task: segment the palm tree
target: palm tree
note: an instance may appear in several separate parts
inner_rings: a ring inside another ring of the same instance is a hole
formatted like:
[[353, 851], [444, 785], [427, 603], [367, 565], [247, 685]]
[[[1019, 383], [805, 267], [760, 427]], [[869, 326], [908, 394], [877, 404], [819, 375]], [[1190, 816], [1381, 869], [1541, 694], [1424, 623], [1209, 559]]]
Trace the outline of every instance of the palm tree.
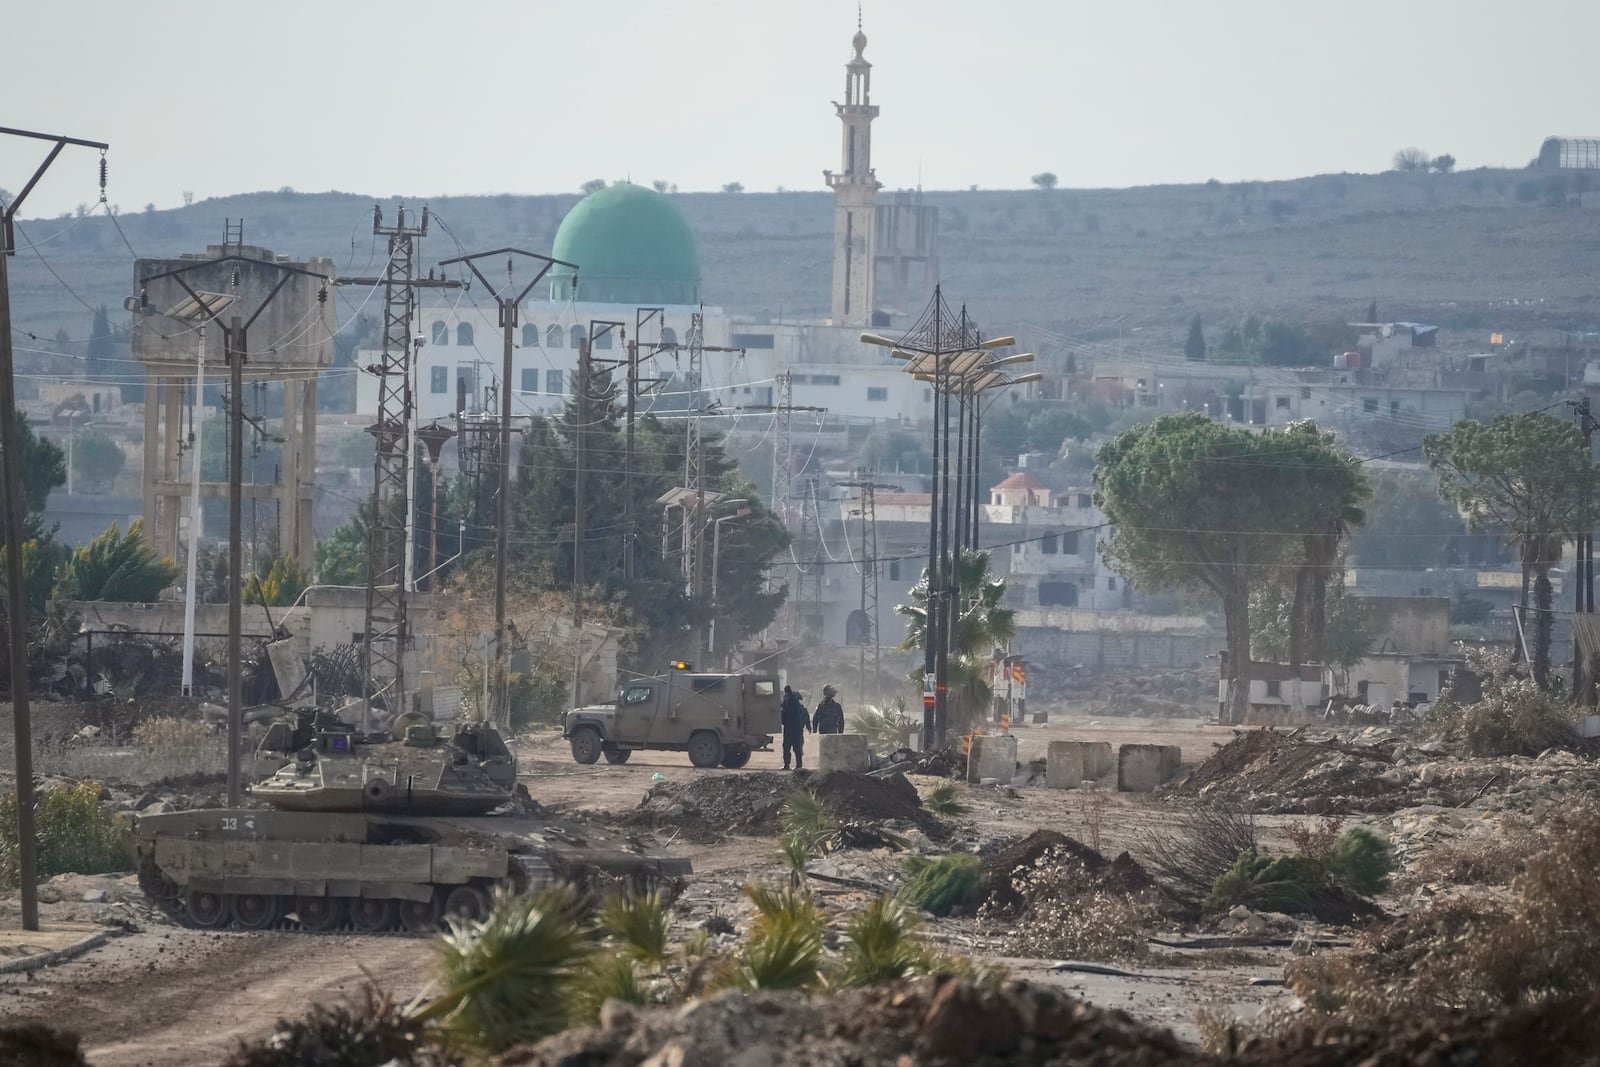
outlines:
[[[953, 583], [960, 599], [951, 624], [947, 680], [954, 702], [953, 721], [966, 722], [982, 718], [990, 704], [991, 688], [986, 677], [986, 667], [993, 649], [1006, 646], [1016, 633], [1015, 612], [1002, 606], [1006, 582], [989, 574], [990, 553], [964, 548], [952, 561], [945, 561], [946, 589]], [[907, 636], [898, 649], [902, 651], [925, 650], [927, 637], [927, 608], [929, 597], [929, 574], [926, 569], [912, 592], [912, 603], [897, 606], [896, 611], [907, 618]], [[909, 677], [920, 686], [924, 681], [924, 670], [919, 666]]]

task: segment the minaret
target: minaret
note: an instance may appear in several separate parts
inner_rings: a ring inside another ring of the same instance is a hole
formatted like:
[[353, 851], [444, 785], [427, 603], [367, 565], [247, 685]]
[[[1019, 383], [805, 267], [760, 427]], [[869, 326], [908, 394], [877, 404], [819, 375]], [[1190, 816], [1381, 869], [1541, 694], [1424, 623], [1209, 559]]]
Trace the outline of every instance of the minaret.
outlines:
[[842, 125], [842, 171], [824, 171], [825, 182], [836, 192], [832, 319], [836, 324], [870, 326], [873, 306], [873, 269], [875, 249], [875, 193], [880, 187], [871, 164], [871, 124], [879, 109], [870, 104], [870, 64], [863, 55], [867, 42], [858, 17], [858, 31], [853, 37], [854, 56], [848, 63], [844, 103], [833, 102]]

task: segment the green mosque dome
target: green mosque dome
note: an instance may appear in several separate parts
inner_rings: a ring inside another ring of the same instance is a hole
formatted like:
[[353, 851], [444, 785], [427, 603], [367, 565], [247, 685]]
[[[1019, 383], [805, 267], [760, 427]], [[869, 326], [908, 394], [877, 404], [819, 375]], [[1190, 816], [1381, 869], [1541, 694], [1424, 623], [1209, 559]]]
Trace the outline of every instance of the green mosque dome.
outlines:
[[[700, 300], [700, 266], [697, 246], [689, 226], [670, 198], [645, 187], [619, 182], [585, 197], [562, 220], [553, 243], [552, 257], [578, 265], [578, 302], [640, 305], [693, 305]], [[574, 298], [572, 270], [557, 265], [551, 272], [551, 299], [559, 302]]]

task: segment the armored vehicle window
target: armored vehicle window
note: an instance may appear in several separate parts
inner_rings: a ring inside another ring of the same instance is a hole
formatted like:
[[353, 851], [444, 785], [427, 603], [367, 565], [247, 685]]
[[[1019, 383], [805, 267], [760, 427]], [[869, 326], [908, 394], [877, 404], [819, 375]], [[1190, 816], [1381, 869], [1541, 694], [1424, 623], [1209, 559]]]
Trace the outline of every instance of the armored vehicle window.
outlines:
[[692, 690], [697, 693], [721, 691], [724, 686], [724, 679], [720, 677], [692, 677], [691, 682]]
[[777, 688], [777, 683], [772, 680], [761, 679], [754, 682], [754, 691], [757, 696], [771, 696], [776, 694]]
[[636, 704], [648, 702], [653, 694], [650, 686], [632, 686], [623, 691], [623, 704]]

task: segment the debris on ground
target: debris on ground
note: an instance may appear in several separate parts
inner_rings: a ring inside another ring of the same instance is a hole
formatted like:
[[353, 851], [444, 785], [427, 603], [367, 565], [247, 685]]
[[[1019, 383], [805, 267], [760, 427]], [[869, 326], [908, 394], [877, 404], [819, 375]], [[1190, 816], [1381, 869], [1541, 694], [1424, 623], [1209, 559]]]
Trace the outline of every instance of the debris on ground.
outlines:
[[606, 1005], [599, 1027], [568, 1031], [501, 1056], [500, 1067], [661, 1067], [696, 1064], [760, 1064], [764, 1067], [1000, 1067], [1023, 1063], [1043, 1067], [1432, 1067], [1470, 1063], [1478, 1067], [1518, 1067], [1531, 1063], [1600, 1066], [1600, 997], [1573, 998], [1485, 1013], [1445, 1012], [1389, 1018], [1380, 1027], [1298, 1027], [1264, 1040], [1232, 1035], [1229, 1055], [1212, 1055], [1189, 1049], [1167, 1032], [1139, 1023], [1120, 1011], [1096, 1008], [1049, 987], [1019, 982], [988, 990], [963, 980], [944, 978], [903, 986], [857, 990], [828, 997], [794, 992], [753, 994], [725, 993], [676, 1009], [639, 1010], [617, 1002]]
[[1285, 814], [1391, 813], [1413, 807], [1459, 808], [1476, 803], [1479, 807], [1516, 810], [1547, 808], [1553, 799], [1600, 793], [1600, 778], [1593, 763], [1572, 752], [1554, 749], [1533, 757], [1471, 758], [1454, 754], [1451, 748], [1438, 742], [1417, 742], [1389, 732], [1368, 730], [1349, 738], [1262, 729], [1242, 731], [1170, 788], [1178, 794], [1232, 802], [1254, 812]]
[[1118, 960], [1137, 959], [1145, 954], [1148, 928], [1169, 906], [1148, 874], [1126, 851], [1110, 861], [1097, 850], [1053, 831], [1042, 830], [993, 852], [983, 860], [984, 902], [978, 914], [1007, 928], [1004, 945], [1008, 953], [1025, 957]]
[[948, 977], [897, 987], [863, 989], [828, 997], [797, 993], [721, 994], [679, 1009], [640, 1012], [610, 1004], [598, 1028], [570, 1031], [501, 1057], [502, 1067], [552, 1067], [582, 1063], [586, 1067], [637, 1067], [642, 1064], [761, 1064], [773, 1067], [892, 1066], [899, 1064], [960, 1064], [964, 1067], [994, 1067], [1021, 1062], [1095, 1067], [1199, 1065], [1210, 1061], [1188, 1050], [1169, 1033], [1144, 1026], [1122, 1013], [1092, 1007], [1047, 987], [1015, 982], [993, 990]]
[[1125, 851], [1110, 861], [1097, 850], [1056, 831], [1041, 828], [1024, 837], [996, 843], [981, 852], [983, 898], [994, 907], [1014, 911], [1025, 904], [1014, 885], [1017, 876], [1034, 868], [1045, 855], [1053, 850], [1073, 858], [1088, 875], [1118, 884], [1131, 893], [1152, 889], [1155, 885], [1148, 873]]
[[688, 782], [660, 782], [651, 787], [636, 809], [614, 820], [626, 826], [679, 831], [690, 840], [711, 840], [730, 833], [760, 836], [775, 835], [782, 830], [782, 809], [785, 800], [795, 788], [810, 788], [824, 804], [852, 820], [905, 824], [937, 839], [947, 835], [947, 830], [937, 818], [924, 809], [916, 789], [901, 774], [882, 778], [852, 772], [835, 771], [822, 774], [799, 773], [793, 776], [762, 772], [700, 776]]

